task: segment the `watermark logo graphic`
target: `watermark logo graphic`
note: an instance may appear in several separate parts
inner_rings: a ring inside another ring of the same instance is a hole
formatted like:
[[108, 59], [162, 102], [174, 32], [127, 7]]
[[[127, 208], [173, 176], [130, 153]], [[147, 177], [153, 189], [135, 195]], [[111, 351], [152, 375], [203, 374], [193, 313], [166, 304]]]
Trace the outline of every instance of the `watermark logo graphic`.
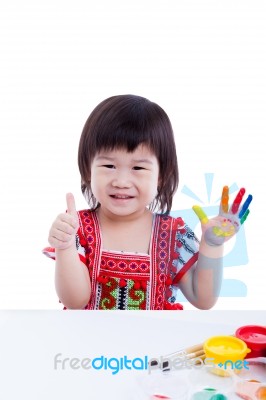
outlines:
[[54, 356], [53, 365], [54, 370], [61, 371], [71, 370], [75, 371], [80, 370], [87, 371], [91, 370], [102, 371], [111, 371], [112, 375], [115, 375], [124, 370], [132, 371], [133, 370], [147, 370], [149, 375], [153, 370], [172, 370], [189, 369], [194, 368], [198, 369], [203, 366], [207, 366], [211, 368], [232, 369], [249, 369], [247, 360], [236, 360], [238, 361], [227, 360], [223, 363], [216, 364], [213, 362], [214, 358], [206, 358], [198, 357], [191, 359], [185, 356], [182, 357], [168, 358], [160, 356], [159, 358], [149, 358], [147, 355], [140, 357], [131, 358], [126, 355], [119, 357], [106, 357], [103, 355], [92, 358], [64, 357], [62, 353], [58, 353]]
[[98, 357], [91, 358], [63, 357], [63, 353], [59, 353], [54, 356], [54, 370], [64, 370], [68, 369], [77, 370], [111, 370], [114, 376], [122, 370], [148, 370], [148, 356], [140, 357], [130, 358], [126, 355], [118, 358], [114, 357], [106, 357], [102, 355]]
[[[195, 204], [199, 204], [209, 218], [219, 214], [220, 197], [211, 202], [214, 173], [204, 173], [207, 196], [207, 200], [204, 201], [200, 198], [188, 187], [184, 185], [181, 191], [184, 194], [195, 200]], [[248, 263], [248, 258], [245, 231], [243, 224], [235, 237], [234, 247], [224, 256], [224, 267], [231, 267], [245, 265]], [[223, 297], [247, 297], [247, 289], [246, 285], [243, 281], [236, 279], [224, 279], [222, 285], [220, 296]], [[194, 231], [199, 223], [199, 220], [191, 208], [171, 212], [172, 216], [177, 217], [181, 216], [190, 227]], [[230, 201], [234, 198], [233, 194], [239, 190], [238, 185], [234, 183], [229, 187]], [[180, 290], [177, 293], [177, 300], [183, 302], [187, 301]]]
[[246, 360], [240, 360], [234, 361], [230, 360], [226, 360], [224, 363], [220, 362], [221, 363], [217, 364], [220, 368], [225, 370], [229, 369], [233, 370], [236, 369], [238, 370], [245, 369], [249, 370], [249, 362]]
[[216, 369], [218, 368], [224, 370], [238, 370], [245, 369], [249, 370], [249, 361], [245, 360], [238, 360], [234, 361], [229, 359], [223, 363], [215, 364], [214, 362], [214, 358], [208, 357], [210, 358], [196, 357], [191, 359], [185, 356], [181, 356], [172, 358], [166, 358], [161, 356], [160, 358], [154, 358], [149, 360], [148, 374], [155, 370], [170, 371], [184, 369], [201, 369], [204, 365], [210, 369]]

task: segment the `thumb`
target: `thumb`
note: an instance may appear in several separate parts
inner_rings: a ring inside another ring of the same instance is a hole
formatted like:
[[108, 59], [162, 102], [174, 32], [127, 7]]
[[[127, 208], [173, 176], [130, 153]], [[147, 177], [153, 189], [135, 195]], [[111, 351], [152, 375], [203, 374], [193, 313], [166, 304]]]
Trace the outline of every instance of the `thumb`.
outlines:
[[76, 208], [74, 196], [72, 193], [67, 193], [66, 195], [67, 209], [67, 213], [75, 217], [76, 217], [76, 212], [77, 214]]

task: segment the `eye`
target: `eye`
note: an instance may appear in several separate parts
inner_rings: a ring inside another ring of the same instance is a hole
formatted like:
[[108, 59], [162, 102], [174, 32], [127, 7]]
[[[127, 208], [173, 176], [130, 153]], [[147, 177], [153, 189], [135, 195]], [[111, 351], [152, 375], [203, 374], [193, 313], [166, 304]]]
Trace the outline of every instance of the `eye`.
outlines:
[[145, 168], [139, 166], [135, 166], [134, 165], [133, 170], [144, 170]]
[[106, 164], [108, 165], [104, 165], [102, 166], [110, 169], [114, 169], [115, 167], [115, 166], [111, 164]]

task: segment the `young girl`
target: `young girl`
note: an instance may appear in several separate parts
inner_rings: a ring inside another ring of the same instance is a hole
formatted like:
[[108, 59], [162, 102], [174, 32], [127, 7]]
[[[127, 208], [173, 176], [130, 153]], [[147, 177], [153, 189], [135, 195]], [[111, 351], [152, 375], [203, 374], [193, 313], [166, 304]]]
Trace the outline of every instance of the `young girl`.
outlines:
[[234, 236], [247, 216], [251, 195], [238, 212], [245, 190], [240, 190], [230, 210], [228, 210], [228, 187], [223, 190], [219, 216], [209, 221], [200, 207], [195, 206], [194, 210], [200, 219], [203, 233], [200, 242], [182, 219], [169, 216], [173, 197], [178, 185], [178, 169], [173, 132], [168, 116], [160, 106], [142, 97], [131, 95], [122, 95], [109, 98], [100, 103], [93, 111], [84, 126], [79, 145], [78, 161], [81, 177], [81, 188], [91, 209], [76, 212], [74, 196], [70, 193], [66, 195], [67, 213], [60, 214], [53, 223], [49, 233], [49, 242], [52, 247], [44, 249], [44, 253], [56, 261], [55, 286], [60, 300], [68, 309], [115, 309], [156, 310], [183, 309], [176, 301], [176, 293], [179, 288], [188, 300], [195, 306], [202, 309], [209, 309], [214, 305], [219, 295], [222, 277], [222, 265], [223, 243]]

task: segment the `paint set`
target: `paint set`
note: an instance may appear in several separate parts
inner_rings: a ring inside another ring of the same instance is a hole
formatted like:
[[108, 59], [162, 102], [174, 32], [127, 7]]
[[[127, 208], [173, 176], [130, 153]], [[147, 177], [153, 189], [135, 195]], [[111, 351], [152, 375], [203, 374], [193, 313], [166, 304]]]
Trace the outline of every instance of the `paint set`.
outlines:
[[207, 339], [203, 343], [167, 355], [161, 358], [162, 362], [151, 360], [151, 367], [155, 369], [145, 381], [145, 395], [148, 400], [229, 400], [233, 399], [256, 400], [266, 400], [266, 326], [248, 325], [237, 329], [234, 335], [222, 336], [213, 336]]

